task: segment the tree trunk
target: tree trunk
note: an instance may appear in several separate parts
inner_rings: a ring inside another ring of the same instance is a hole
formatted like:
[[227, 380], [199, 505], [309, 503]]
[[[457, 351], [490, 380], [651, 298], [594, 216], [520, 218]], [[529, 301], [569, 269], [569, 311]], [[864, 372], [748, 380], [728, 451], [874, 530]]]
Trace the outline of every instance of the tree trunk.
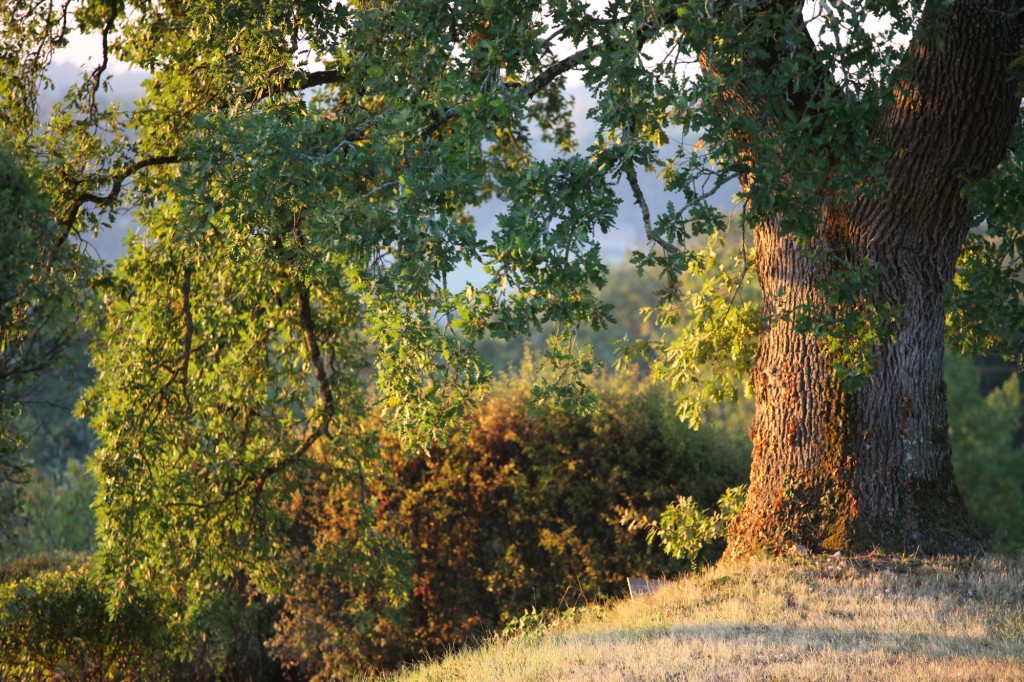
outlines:
[[[944, 295], [970, 222], [961, 192], [965, 182], [989, 172], [1002, 159], [1021, 101], [1008, 69], [1021, 43], [1017, 19], [976, 2], [957, 2], [938, 35], [912, 42], [908, 53], [907, 76], [877, 132], [893, 152], [885, 168], [891, 188], [882, 196], [843, 206], [824, 196], [820, 233], [809, 249], [781, 231], [777, 221], [763, 221], [755, 231], [756, 256], [766, 320], [752, 377], [756, 408], [751, 433], [755, 445], [747, 504], [731, 528], [729, 556], [784, 550], [795, 542], [814, 550], [972, 553], [982, 549], [953, 478], [943, 377]], [[898, 332], [878, 352], [870, 384], [845, 392], [819, 340], [796, 329], [790, 316], [803, 305], [823, 310], [819, 285], [836, 268], [865, 259], [883, 269], [874, 299], [898, 309]]]

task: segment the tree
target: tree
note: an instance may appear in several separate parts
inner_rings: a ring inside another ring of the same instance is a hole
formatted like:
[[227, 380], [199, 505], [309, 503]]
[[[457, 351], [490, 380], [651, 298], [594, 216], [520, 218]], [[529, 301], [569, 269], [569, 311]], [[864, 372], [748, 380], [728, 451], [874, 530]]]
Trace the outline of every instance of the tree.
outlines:
[[949, 391], [951, 436], [954, 467], [967, 504], [980, 529], [996, 551], [1009, 554], [1017, 553], [1024, 545], [1024, 530], [1018, 522], [1024, 512], [1024, 445], [1020, 440], [1024, 433], [1024, 414], [1019, 376], [999, 377], [988, 394], [983, 393], [983, 375], [978, 366], [966, 358], [947, 358], [946, 379]]
[[[373, 475], [372, 438], [362, 427], [368, 374], [385, 421], [422, 448], [450, 437], [489, 379], [473, 344], [485, 337], [507, 338], [555, 324], [545, 356], [561, 378], [538, 394], [586, 401], [581, 375], [591, 364], [572, 339], [577, 325], [606, 326], [610, 311], [593, 291], [605, 282], [597, 237], [614, 227], [621, 207], [616, 182], [630, 190], [651, 245], [632, 260], [664, 276], [664, 318], [671, 323], [680, 275], [709, 266], [691, 238], [726, 229], [727, 216], [710, 204], [714, 191], [739, 178], [742, 234], [754, 234], [738, 274], [719, 278], [723, 297], [690, 315], [683, 339], [721, 369], [711, 392], [729, 394], [748, 369], [756, 402], [752, 489], [729, 539], [732, 554], [782, 549], [795, 540], [816, 548], [971, 552], [979, 547], [952, 477], [941, 374], [945, 301], [955, 273], [959, 342], [1021, 357], [1022, 290], [1018, 200], [1001, 195], [1022, 176], [1009, 144], [1020, 121], [1016, 74], [1021, 15], [1014, 2], [929, 2], [612, 2], [600, 10], [575, 0], [464, 3], [294, 0], [164, 2], [92, 0], [69, 14], [68, 4], [6, 10], [3, 43], [35, 77], [74, 23], [101, 36], [102, 55], [33, 138], [58, 226], [68, 234], [103, 227], [121, 206], [132, 206], [143, 229], [111, 276], [99, 282], [108, 322], [95, 349], [97, 381], [85, 402], [102, 443], [93, 465], [100, 483], [99, 525], [111, 584], [128, 599], [134, 581], [168, 582], [168, 593], [197, 599], [243, 569], [257, 589], [273, 596], [289, 573], [279, 548], [289, 541], [286, 502], [315, 469], [308, 453], [318, 439], [333, 442], [338, 477]], [[97, 105], [110, 56], [150, 71], [146, 95], [127, 110]], [[587, 151], [576, 150], [565, 78], [575, 71], [594, 95], [598, 138]], [[658, 168], [684, 204], [652, 217], [638, 176]], [[679, 387], [697, 378], [673, 342], [653, 346], [661, 372]], [[493, 234], [479, 235], [467, 210], [492, 196], [506, 203]], [[8, 65], [2, 96], [24, 108], [36, 100]], [[462, 263], [478, 265], [491, 279], [479, 286], [453, 283], [452, 272]], [[755, 272], [764, 302], [759, 315], [736, 294]], [[390, 551], [387, 539], [354, 546], [354, 566]], [[539, 159], [530, 149], [535, 135], [562, 148], [554, 159]], [[1001, 339], [981, 319], [998, 308]]]
[[[952, 474], [942, 374], [944, 301], [973, 218], [964, 190], [971, 180], [985, 177], [1003, 160], [1018, 117], [1020, 98], [1010, 64], [1019, 52], [1020, 28], [1015, 7], [956, 2], [951, 7], [925, 6], [901, 61], [877, 83], [894, 89], [889, 97], [870, 89], [853, 98], [845, 84], [846, 70], [819, 57], [830, 48], [816, 45], [798, 8], [749, 17], [749, 27], [763, 26], [758, 50], [739, 32], [731, 52], [710, 68], [728, 87], [711, 107], [723, 117], [762, 121], [756, 140], [733, 128], [720, 139], [734, 145], [744, 163], [740, 175], [754, 220], [755, 260], [764, 303], [762, 333], [751, 377], [757, 409], [752, 429], [755, 450], [750, 496], [730, 535], [734, 555], [796, 541], [820, 548], [865, 550], [876, 546], [903, 551], [966, 552], [978, 547]], [[1020, 321], [1020, 277], [1001, 303], [1012, 305], [1013, 319]], [[776, 159], [794, 150], [810, 163], [798, 170]], [[991, 235], [1018, 240], [1016, 228], [990, 227]], [[856, 150], [857, 159], [835, 150], [840, 144]], [[799, 130], [818, 151], [792, 136]], [[780, 79], [775, 89], [762, 85], [769, 78]], [[846, 109], [863, 107], [862, 111], [847, 117]], [[1010, 269], [1020, 272], [1019, 253]], [[807, 217], [793, 225], [792, 215]], [[862, 364], [871, 371], [861, 379]]]
[[78, 248], [78, 240], [55, 220], [44, 173], [47, 168], [41, 138], [37, 137], [36, 103], [50, 55], [68, 28], [54, 15], [37, 12], [33, 5], [19, 2], [0, 10], [0, 187], [0, 349], [0, 538], [18, 530], [10, 517], [21, 511], [21, 486], [27, 481], [26, 441], [33, 440], [26, 427], [34, 417], [32, 403], [41, 401], [40, 393], [54, 390], [67, 375], [89, 340], [83, 328], [83, 313], [90, 296], [88, 281], [95, 272], [95, 263]]
[[90, 271], [89, 259], [59, 245], [46, 200], [41, 194], [31, 164], [22, 158], [13, 139], [0, 135], [0, 269], [4, 274], [0, 287], [0, 537], [5, 539], [17, 526], [13, 521], [20, 507], [20, 487], [25, 481], [27, 463], [21, 453], [26, 436], [19, 420], [27, 400], [36, 391], [39, 377], [67, 368], [68, 352], [83, 339], [78, 324], [79, 311], [86, 295], [81, 283]]

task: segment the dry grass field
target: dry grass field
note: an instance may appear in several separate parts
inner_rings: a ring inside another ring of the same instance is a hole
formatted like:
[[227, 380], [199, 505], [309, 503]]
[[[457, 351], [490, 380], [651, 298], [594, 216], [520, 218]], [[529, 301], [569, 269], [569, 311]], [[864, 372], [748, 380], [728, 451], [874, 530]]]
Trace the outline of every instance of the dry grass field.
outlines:
[[511, 635], [497, 636], [475, 648], [467, 649], [388, 678], [397, 681], [566, 680], [637, 681], [708, 680], [735, 681], [804, 680], [877, 680], [891, 682], [926, 680], [1024, 681], [1024, 560], [991, 557], [974, 560], [921, 560], [914, 558], [796, 556], [716, 566], [698, 575], [681, 579], [649, 596], [563, 612]]

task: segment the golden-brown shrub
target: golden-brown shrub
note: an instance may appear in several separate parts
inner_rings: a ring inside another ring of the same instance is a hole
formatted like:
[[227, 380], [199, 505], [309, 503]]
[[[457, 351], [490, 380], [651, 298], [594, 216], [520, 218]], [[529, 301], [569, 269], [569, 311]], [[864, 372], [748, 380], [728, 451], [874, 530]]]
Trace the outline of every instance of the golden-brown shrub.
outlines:
[[[560, 607], [623, 593], [627, 575], [659, 575], [687, 569], [618, 523], [625, 508], [654, 516], [679, 495], [688, 495], [709, 507], [727, 487], [745, 482], [748, 460], [742, 445], [709, 431], [693, 432], [681, 426], [661, 390], [620, 378], [597, 383], [597, 410], [585, 417], [565, 408], [532, 409], [524, 387], [506, 387], [479, 408], [466, 441], [419, 456], [409, 455], [392, 438], [380, 438], [381, 476], [363, 477], [359, 483], [318, 483], [306, 490], [293, 513], [306, 534], [307, 553], [293, 595], [286, 598], [275, 641], [278, 653], [309, 673], [339, 676], [357, 667], [382, 667], [440, 652], [504, 625], [530, 607]], [[404, 545], [408, 557], [409, 602], [394, 610], [395, 567], [385, 564], [401, 558], [391, 541]], [[372, 526], [377, 549], [359, 544], [360, 527]], [[338, 553], [337, 562], [323, 562], [324, 548], [333, 545]], [[356, 611], [365, 614], [359, 623], [345, 618]]]

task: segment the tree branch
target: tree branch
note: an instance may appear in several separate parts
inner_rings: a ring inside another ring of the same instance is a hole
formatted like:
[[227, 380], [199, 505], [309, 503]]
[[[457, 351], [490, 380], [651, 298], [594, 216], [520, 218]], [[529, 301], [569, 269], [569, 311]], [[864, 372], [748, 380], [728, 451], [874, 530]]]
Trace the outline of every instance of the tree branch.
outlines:
[[648, 240], [657, 244], [669, 254], [676, 254], [680, 251], [675, 245], [654, 234], [649, 207], [639, 184], [633, 159], [624, 159], [623, 167], [635, 201], [641, 210], [645, 233]]
[[92, 203], [98, 206], [108, 206], [116, 202], [120, 195], [125, 181], [132, 175], [138, 171], [149, 167], [179, 163], [182, 159], [177, 155], [166, 155], [143, 158], [123, 167], [116, 173], [101, 180], [111, 180], [111, 189], [106, 195], [100, 195], [90, 192], [83, 192], [76, 197], [65, 211], [60, 220], [61, 224], [69, 228], [62, 236], [57, 246], [58, 249], [66, 239], [71, 227], [77, 218], [79, 210], [87, 203]]
[[98, 111], [96, 102], [96, 98], [102, 82], [102, 76], [108, 67], [109, 59], [109, 35], [114, 30], [118, 16], [117, 11], [112, 11], [101, 30], [101, 47], [102, 61], [93, 71], [90, 76], [91, 84], [89, 95], [89, 104], [90, 116], [94, 118], [98, 118]]
[[[304, 335], [305, 342], [319, 387], [321, 396], [324, 406], [324, 414], [321, 422], [325, 424], [335, 415], [335, 403], [329, 380], [324, 363], [313, 318], [309, 288], [297, 278], [293, 278], [298, 291], [299, 305], [299, 322]], [[293, 233], [301, 247], [305, 243], [300, 227], [300, 221], [297, 217], [292, 220]], [[327, 429], [323, 427], [322, 431], [326, 434]]]
[[188, 381], [188, 377], [192, 348], [192, 341], [194, 333], [194, 324], [191, 303], [191, 288], [193, 269], [191, 265], [185, 265], [182, 288], [182, 301], [185, 326], [185, 334], [183, 342], [182, 379], [183, 392], [186, 404], [190, 404]]
[[583, 64], [593, 53], [593, 47], [587, 47], [560, 61], [550, 65], [539, 73], [535, 78], [522, 88], [527, 98], [531, 98], [558, 78], [574, 68]]
[[299, 79], [293, 84], [282, 84], [265, 90], [255, 89], [249, 91], [244, 94], [243, 99], [247, 104], [252, 104], [274, 95], [298, 92], [310, 88], [339, 83], [344, 75], [339, 70], [327, 70], [312, 72], [298, 70]]
[[[556, 79], [585, 62], [593, 52], [593, 47], [587, 47], [560, 61], [550, 65], [544, 69], [533, 79], [527, 83], [519, 86], [505, 86], [515, 88], [514, 93], [518, 95], [524, 94], [527, 99], [531, 98], [546, 87], [552, 84]], [[458, 115], [458, 106], [451, 106], [446, 109], [428, 126], [423, 130], [420, 137], [424, 140], [428, 139]], [[511, 94], [505, 96], [511, 97]]]

